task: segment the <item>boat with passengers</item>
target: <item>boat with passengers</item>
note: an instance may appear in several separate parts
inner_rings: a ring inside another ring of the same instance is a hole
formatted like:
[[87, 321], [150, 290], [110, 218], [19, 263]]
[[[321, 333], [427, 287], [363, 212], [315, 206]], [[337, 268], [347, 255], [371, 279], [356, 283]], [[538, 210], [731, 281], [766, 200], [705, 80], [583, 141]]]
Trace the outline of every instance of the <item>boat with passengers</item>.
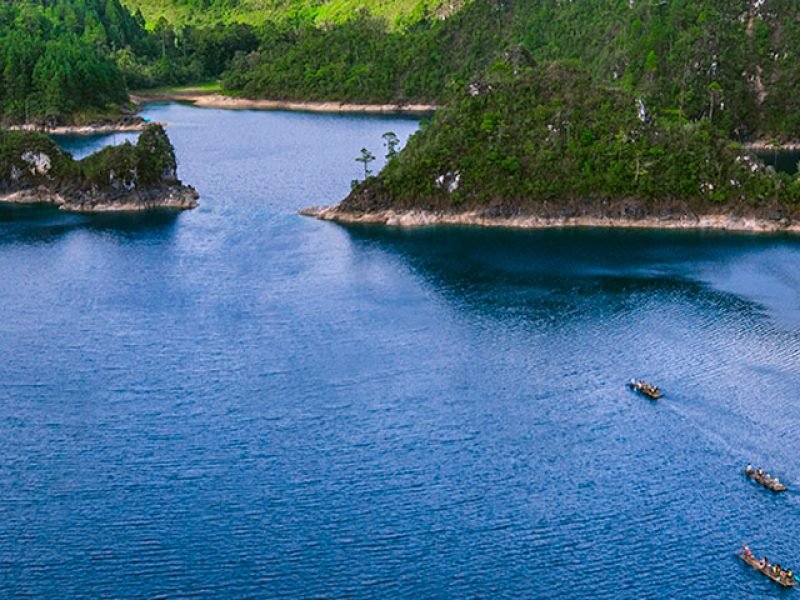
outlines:
[[642, 380], [632, 379], [627, 384], [629, 388], [654, 400], [661, 398], [663, 394], [658, 387]]
[[757, 559], [752, 553], [747, 544], [743, 544], [742, 548], [736, 552], [737, 556], [747, 564], [783, 587], [791, 588], [797, 585], [798, 581], [792, 569], [785, 569], [779, 564], [771, 564], [765, 555], [762, 559]]
[[773, 492], [782, 492], [787, 491], [788, 488], [776, 477], [771, 476], [770, 473], [765, 473], [762, 468], [756, 468], [749, 464], [745, 467], [744, 471], [747, 476]]

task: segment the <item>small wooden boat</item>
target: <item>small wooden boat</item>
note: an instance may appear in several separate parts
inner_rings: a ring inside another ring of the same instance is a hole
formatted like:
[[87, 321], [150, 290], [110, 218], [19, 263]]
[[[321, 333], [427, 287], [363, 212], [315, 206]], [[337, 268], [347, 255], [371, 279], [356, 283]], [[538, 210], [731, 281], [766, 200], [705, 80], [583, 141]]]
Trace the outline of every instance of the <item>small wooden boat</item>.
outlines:
[[745, 544], [736, 554], [742, 560], [750, 566], [780, 585], [789, 588], [796, 586], [798, 582], [794, 574], [789, 570], [780, 569], [774, 565], [770, 564], [765, 557], [759, 560], [755, 558]]
[[664, 396], [658, 387], [641, 380], [631, 379], [628, 383], [629, 388], [650, 398], [656, 400]]
[[761, 484], [761, 485], [774, 492], [782, 492], [787, 491], [787, 487], [776, 477], [771, 477], [768, 473], [764, 473], [763, 469], [757, 469], [748, 464], [744, 470], [745, 474], [750, 478]]

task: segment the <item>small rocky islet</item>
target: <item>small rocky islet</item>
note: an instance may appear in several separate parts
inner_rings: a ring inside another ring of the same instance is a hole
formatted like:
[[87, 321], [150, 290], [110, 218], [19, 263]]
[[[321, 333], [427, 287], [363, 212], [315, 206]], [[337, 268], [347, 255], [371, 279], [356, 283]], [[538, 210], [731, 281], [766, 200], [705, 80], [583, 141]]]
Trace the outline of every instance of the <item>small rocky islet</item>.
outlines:
[[57, 205], [60, 210], [74, 212], [128, 212], [155, 209], [191, 209], [197, 206], [199, 194], [193, 187], [182, 183], [177, 174], [177, 163], [174, 148], [161, 124], [148, 124], [143, 129], [136, 143], [126, 142], [117, 146], [110, 146], [77, 161], [45, 134], [37, 131], [0, 130], [0, 201], [9, 203]]

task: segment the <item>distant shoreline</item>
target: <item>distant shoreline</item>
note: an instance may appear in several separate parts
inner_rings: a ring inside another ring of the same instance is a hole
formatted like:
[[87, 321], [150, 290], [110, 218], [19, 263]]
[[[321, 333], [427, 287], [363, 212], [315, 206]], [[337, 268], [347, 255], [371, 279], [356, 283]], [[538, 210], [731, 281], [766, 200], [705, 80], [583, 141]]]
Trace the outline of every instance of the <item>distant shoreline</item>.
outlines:
[[206, 92], [194, 90], [176, 90], [162, 93], [147, 93], [131, 94], [132, 101], [137, 104], [174, 101], [187, 102], [199, 107], [239, 110], [281, 110], [332, 113], [391, 114], [427, 114], [435, 111], [439, 106], [432, 104], [413, 103], [405, 104], [390, 103], [384, 104], [363, 104], [331, 101], [324, 102], [258, 99], [251, 99], [224, 95], [216, 92]]
[[456, 213], [415, 210], [401, 211], [387, 210], [363, 213], [342, 211], [335, 206], [327, 207], [313, 207], [301, 210], [299, 214], [323, 220], [349, 224], [374, 224], [392, 227], [411, 228], [441, 225], [459, 225], [523, 229], [586, 228], [650, 229], [671, 230], [713, 230], [757, 233], [800, 232], [800, 224], [785, 220], [775, 220], [753, 217], [739, 217], [721, 214], [709, 215], [666, 217], [647, 217], [639, 219], [582, 216], [574, 217], [543, 217], [532, 215], [501, 217], [488, 216], [480, 211], [471, 211]]
[[38, 131], [52, 135], [91, 135], [121, 133], [134, 132], [141, 132], [150, 122], [140, 120], [135, 122], [114, 122], [91, 124], [58, 126], [48, 128], [33, 124], [29, 124], [9, 126], [8, 129], [19, 131]]

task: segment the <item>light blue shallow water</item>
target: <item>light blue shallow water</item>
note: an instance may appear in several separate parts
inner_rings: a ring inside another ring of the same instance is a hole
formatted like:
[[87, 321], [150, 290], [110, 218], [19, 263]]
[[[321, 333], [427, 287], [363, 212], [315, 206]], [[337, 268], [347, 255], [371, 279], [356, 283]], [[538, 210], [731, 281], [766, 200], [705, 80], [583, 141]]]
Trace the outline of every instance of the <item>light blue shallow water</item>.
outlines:
[[[339, 200], [360, 171], [354, 159], [364, 144], [380, 154], [380, 135], [391, 128], [404, 138], [417, 127], [412, 120], [280, 113], [228, 112], [164, 104], [148, 108], [147, 117], [168, 122], [184, 178], [202, 191], [200, 209], [177, 215], [123, 217], [66, 215], [42, 208], [2, 208], [0, 222], [0, 597], [659, 597], [782, 597], [787, 593], [739, 563], [732, 553], [744, 539], [772, 559], [800, 568], [800, 495], [773, 496], [745, 480], [740, 470], [747, 460], [770, 467], [800, 490], [800, 242], [797, 238], [690, 233], [579, 231], [518, 232], [444, 228], [413, 231], [342, 227], [298, 217], [297, 208]], [[623, 384], [632, 375], [661, 383], [668, 396], [657, 405], [628, 393]], [[76, 148], [109, 140], [84, 140]]]

